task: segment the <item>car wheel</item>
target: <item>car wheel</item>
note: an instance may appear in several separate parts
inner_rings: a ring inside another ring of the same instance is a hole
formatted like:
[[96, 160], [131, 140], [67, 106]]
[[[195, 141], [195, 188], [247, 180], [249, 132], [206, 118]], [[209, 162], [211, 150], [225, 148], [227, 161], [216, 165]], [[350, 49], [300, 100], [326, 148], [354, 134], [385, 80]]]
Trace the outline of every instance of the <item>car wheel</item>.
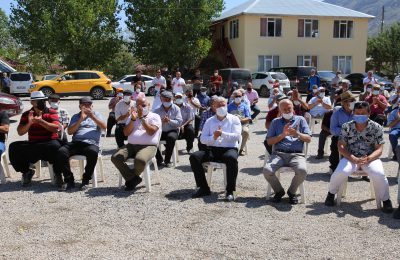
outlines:
[[153, 86], [149, 88], [148, 91], [148, 95], [150, 96], [154, 96], [155, 94], [155, 86], [154, 88]]
[[52, 89], [48, 87], [45, 87], [39, 90], [42, 91], [45, 96], [48, 97], [53, 94], [54, 94], [54, 93], [53, 89]]
[[100, 87], [96, 87], [92, 89], [90, 93], [93, 99], [98, 100], [99, 100], [103, 99], [105, 95], [105, 90]]
[[268, 98], [270, 94], [269, 92], [270, 92], [267, 86], [263, 85], [260, 87], [260, 96], [265, 97], [267, 97]]

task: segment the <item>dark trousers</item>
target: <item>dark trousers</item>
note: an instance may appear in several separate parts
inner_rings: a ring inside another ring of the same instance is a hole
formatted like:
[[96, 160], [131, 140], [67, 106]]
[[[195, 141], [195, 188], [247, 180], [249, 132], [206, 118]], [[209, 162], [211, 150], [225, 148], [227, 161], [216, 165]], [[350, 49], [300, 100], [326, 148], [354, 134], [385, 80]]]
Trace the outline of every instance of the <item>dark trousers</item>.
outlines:
[[114, 112], [110, 112], [109, 115], [107, 122], [107, 131], [106, 135], [109, 136], [111, 136], [112, 129], [113, 127], [116, 123], [115, 114]]
[[185, 139], [186, 141], [186, 150], [189, 151], [193, 148], [193, 145], [195, 137], [195, 131], [192, 125], [193, 124], [189, 124], [184, 127], [184, 131], [179, 133], [179, 139]]
[[164, 161], [164, 163], [169, 163], [171, 162], [171, 158], [175, 144], [175, 143], [178, 138], [178, 130], [170, 130], [172, 131], [165, 132], [163, 131], [161, 136], [161, 140], [166, 141], [165, 155], [165, 159], [163, 160], [160, 150], [158, 148], [156, 156], [157, 162], [161, 162]]
[[54, 173], [58, 176], [60, 175], [60, 170], [56, 155], [57, 155], [57, 152], [61, 146], [59, 140], [51, 140], [47, 141], [36, 142], [30, 141], [20, 141], [14, 142], [9, 145], [9, 159], [15, 171], [24, 173], [29, 171], [29, 165], [38, 162], [36, 161], [42, 160], [47, 161], [51, 164], [53, 164]]
[[265, 138], [264, 142], [263, 142], [266, 149], [271, 156], [272, 153], [272, 146], [268, 145], [268, 143], [266, 139]]
[[194, 118], [195, 122], [195, 129], [194, 127], [195, 133], [195, 137], [198, 137], [200, 123], [201, 121], [201, 116], [199, 115], [195, 115], [195, 120]]
[[96, 145], [83, 142], [69, 142], [63, 146], [58, 150], [57, 157], [57, 161], [59, 165], [61, 171], [64, 175], [64, 181], [66, 182], [75, 180], [71, 171], [70, 165], [69, 158], [74, 155], [82, 155], [86, 157], [86, 164], [83, 176], [82, 182], [87, 184], [92, 177], [97, 161], [99, 151], [99, 147]]
[[204, 151], [208, 150], [208, 146], [200, 142], [200, 140], [201, 134], [198, 138], [198, 147], [199, 151]]
[[255, 119], [260, 112], [260, 111], [259, 107], [255, 104], [250, 107], [251, 109], [252, 112], [253, 110], [253, 114], [251, 115], [251, 119]]
[[324, 149], [326, 140], [330, 134], [330, 133], [324, 130], [321, 130], [320, 135], [319, 133], [318, 150], [318, 155], [324, 155]]
[[122, 148], [120, 147], [124, 146], [124, 141], [128, 139], [127, 138], [124, 134], [123, 130], [125, 126], [125, 124], [118, 124], [116, 125], [115, 134], [115, 138], [118, 148]]
[[331, 140], [331, 144], [330, 149], [331, 147], [331, 153], [329, 157], [330, 166], [329, 166], [334, 172], [339, 163], [340, 159], [338, 148], [338, 137], [336, 136], [332, 136]]
[[370, 118], [372, 120], [379, 124], [379, 125], [384, 126], [385, 122], [386, 124], [386, 119], [385, 115], [380, 115], [374, 114], [376, 115], [371, 115]]
[[227, 176], [227, 181], [226, 192], [230, 193], [236, 190], [236, 181], [238, 173], [238, 150], [235, 148], [228, 148], [210, 147], [210, 149], [206, 151], [198, 151], [192, 154], [189, 158], [192, 170], [193, 171], [197, 187], [204, 189], [209, 189], [209, 186], [207, 182], [204, 169], [201, 163], [212, 161], [220, 162], [226, 164]]

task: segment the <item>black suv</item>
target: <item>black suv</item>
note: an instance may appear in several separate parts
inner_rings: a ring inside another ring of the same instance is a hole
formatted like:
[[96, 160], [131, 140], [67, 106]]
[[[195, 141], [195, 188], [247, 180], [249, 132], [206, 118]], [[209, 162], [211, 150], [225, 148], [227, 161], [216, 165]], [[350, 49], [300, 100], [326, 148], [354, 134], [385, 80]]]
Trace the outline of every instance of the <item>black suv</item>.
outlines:
[[219, 69], [218, 71], [223, 80], [222, 89], [223, 96], [227, 97], [230, 96], [232, 88], [232, 83], [236, 81], [239, 85], [243, 85], [244, 89], [245, 88], [245, 84], [252, 81], [251, 77], [251, 73], [250, 70], [241, 68], [229, 68], [225, 69]]
[[299, 66], [295, 67], [280, 67], [272, 68], [268, 71], [273, 72], [281, 72], [283, 73], [289, 78], [291, 87], [292, 87], [296, 86], [301, 93], [305, 93], [307, 92], [308, 84], [309, 84], [308, 77], [310, 76], [311, 70], [315, 70], [317, 75], [317, 70], [315, 67], [311, 66]]

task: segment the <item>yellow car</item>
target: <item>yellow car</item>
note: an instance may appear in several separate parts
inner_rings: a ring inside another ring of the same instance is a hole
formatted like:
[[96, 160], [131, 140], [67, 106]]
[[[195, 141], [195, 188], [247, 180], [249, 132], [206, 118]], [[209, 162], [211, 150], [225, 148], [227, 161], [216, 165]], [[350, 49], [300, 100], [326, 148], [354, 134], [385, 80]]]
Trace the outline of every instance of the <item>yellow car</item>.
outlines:
[[30, 92], [35, 91], [41, 91], [47, 96], [55, 93], [61, 96], [81, 96], [90, 95], [94, 99], [103, 99], [103, 97], [112, 95], [113, 91], [110, 79], [101, 72], [97, 71], [87, 71], [82, 70], [78, 71], [67, 71], [53, 79], [41, 81], [33, 83], [33, 85], [29, 90]]

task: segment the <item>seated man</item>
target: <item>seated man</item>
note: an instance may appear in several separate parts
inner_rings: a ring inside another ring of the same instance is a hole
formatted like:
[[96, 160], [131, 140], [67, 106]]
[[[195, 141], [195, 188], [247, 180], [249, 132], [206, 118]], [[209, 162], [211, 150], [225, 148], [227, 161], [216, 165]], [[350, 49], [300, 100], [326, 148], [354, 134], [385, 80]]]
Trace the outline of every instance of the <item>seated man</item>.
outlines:
[[192, 108], [188, 103], [184, 102], [183, 95], [179, 92], [175, 94], [175, 103], [180, 109], [181, 114], [182, 118], [182, 124], [180, 125], [179, 138], [177, 139], [185, 139], [186, 141], [186, 150], [189, 154], [191, 149], [192, 150], [195, 137], [195, 133], [194, 128], [192, 123], [194, 119], [194, 113]]
[[194, 175], [197, 187], [200, 188], [192, 196], [192, 198], [197, 198], [210, 195], [211, 194], [210, 189], [205, 176], [205, 172], [202, 165], [204, 162], [217, 161], [226, 164], [227, 175], [226, 198], [227, 201], [234, 201], [235, 199], [234, 191], [236, 190], [236, 180], [238, 172], [238, 142], [240, 141], [241, 129], [241, 124], [239, 118], [233, 115], [227, 113], [226, 102], [224, 98], [220, 97], [215, 101], [216, 105], [216, 115], [208, 119], [205, 124], [200, 139], [200, 141], [209, 147], [209, 149], [205, 151], [198, 151], [192, 154], [189, 159]]
[[60, 165], [60, 168], [64, 175], [64, 184], [60, 190], [69, 190], [75, 187], [74, 178], [70, 168], [69, 158], [74, 155], [82, 155], [86, 157], [86, 164], [80, 187], [81, 190], [86, 190], [94, 172], [98, 157], [99, 149], [99, 143], [101, 135], [101, 131], [106, 129], [106, 124], [100, 112], [93, 111], [92, 100], [88, 97], [84, 97], [79, 100], [79, 106], [80, 112], [72, 116], [68, 130], [67, 128], [68, 134], [72, 135], [72, 142], [69, 142], [60, 148], [57, 154], [57, 161]]
[[[204, 125], [207, 120], [212, 117], [216, 114], [216, 107], [217, 101], [219, 97], [215, 95], [211, 97], [210, 102], [210, 106], [202, 115], [199, 127], [199, 131], [202, 131]], [[203, 144], [199, 141], [198, 144], [198, 149], [201, 150], [206, 150], [207, 148], [207, 146]], [[200, 138], [197, 139], [200, 140]]]
[[9, 149], [9, 159], [16, 172], [22, 172], [22, 186], [25, 187], [31, 185], [31, 180], [34, 174], [34, 170], [30, 169], [30, 164], [36, 163], [39, 160], [47, 161], [51, 164], [54, 164], [54, 172], [57, 186], [61, 186], [62, 184], [60, 171], [56, 163], [56, 154], [61, 145], [57, 133], [59, 129], [59, 120], [57, 111], [46, 107], [46, 99], [47, 99], [41, 91], [33, 91], [30, 98], [32, 106], [32, 108], [22, 114], [17, 130], [19, 137], [28, 133], [28, 141], [17, 141], [10, 144]]
[[[266, 116], [265, 124], [265, 128], [268, 132], [270, 126], [272, 122], [275, 118], [281, 117], [281, 116], [278, 105], [280, 101], [288, 98], [283, 94], [278, 94], [275, 99], [276, 101], [276, 107], [269, 111]], [[264, 145], [269, 154], [272, 154], [272, 146], [268, 145], [267, 139], [267, 135], [264, 141]]]
[[158, 165], [162, 166], [163, 160], [165, 167], [171, 167], [171, 159], [176, 140], [178, 140], [179, 128], [182, 123], [182, 118], [181, 113], [179, 107], [173, 104], [172, 100], [173, 96], [172, 92], [168, 91], [163, 91], [161, 97], [162, 105], [157, 109], [153, 112], [159, 115], [162, 121], [162, 131], [161, 140], [166, 141], [165, 157], [164, 160], [159, 149], [156, 155]]
[[322, 118], [326, 112], [327, 112], [332, 109], [332, 106], [331, 101], [329, 96], [325, 96], [325, 88], [321, 87], [318, 90], [318, 91], [317, 95], [312, 98], [311, 99], [308, 104], [310, 110], [309, 112], [313, 118]]
[[[130, 191], [135, 189], [137, 185], [141, 183], [142, 179], [140, 176], [147, 164], [156, 154], [160, 134], [161, 136], [161, 120], [158, 114], [150, 112], [150, 106], [145, 97], [139, 97], [136, 102], [136, 109], [132, 109], [130, 116], [127, 121], [124, 129], [124, 133], [128, 138], [128, 143], [117, 151], [111, 158], [111, 160], [126, 181], [125, 186], [125, 191]], [[132, 169], [125, 163], [128, 158], [134, 158], [134, 168]]]
[[327, 139], [331, 134], [330, 129], [330, 123], [331, 117], [333, 113], [333, 110], [331, 110], [324, 114], [321, 125], [321, 131], [319, 135], [318, 144], [318, 149], [317, 156], [314, 158], [318, 160], [320, 159], [323, 159], [324, 155], [324, 151], [325, 143]]
[[117, 88], [116, 91], [115, 96], [110, 99], [108, 106], [109, 110], [112, 110], [109, 112], [109, 116], [107, 122], [107, 132], [106, 137], [111, 137], [111, 132], [113, 127], [116, 123], [115, 116], [115, 107], [118, 102], [123, 98], [123, 89], [121, 88]]
[[253, 87], [252, 83], [248, 82], [246, 85], [247, 91], [246, 90], [246, 95], [249, 101], [250, 101], [251, 111], [254, 113], [251, 115], [251, 119], [254, 120], [260, 112], [260, 110], [258, 106], [257, 105], [259, 97], [257, 91], [253, 89]]
[[396, 149], [398, 145], [398, 139], [400, 136], [400, 111], [399, 107], [396, 107], [388, 116], [388, 127], [390, 128], [389, 139], [394, 156], [393, 157], [394, 160], [397, 160], [396, 151]]
[[268, 144], [274, 147], [273, 151], [263, 170], [264, 176], [273, 189], [275, 193], [273, 201], [279, 203], [285, 194], [285, 192], [279, 180], [275, 174], [278, 169], [285, 166], [292, 167], [295, 173], [287, 193], [289, 197], [290, 204], [297, 204], [298, 200], [296, 196], [296, 192], [298, 188], [306, 178], [307, 172], [306, 158], [303, 152], [303, 148], [304, 142], [309, 143], [311, 140], [311, 132], [303, 116], [294, 116], [293, 103], [288, 99], [284, 99], [279, 103], [279, 107], [282, 117], [273, 120], [268, 132], [267, 137]]
[[200, 114], [200, 110], [202, 106], [198, 98], [193, 95], [193, 91], [191, 89], [187, 89], [186, 92], [186, 98], [184, 99], [185, 101], [192, 109], [194, 117], [194, 127], [195, 137], [199, 136], [198, 135], [200, 122], [201, 120]]
[[[10, 122], [9, 117], [6, 111], [1, 111], [0, 114], [0, 155], [1, 155], [5, 152], [6, 148], [5, 142], [6, 140], [6, 135], [8, 134], [9, 130], [9, 126]], [[1, 161], [1, 156], [0, 159]]]
[[249, 122], [251, 121], [250, 112], [247, 107], [243, 101], [243, 96], [241, 91], [237, 90], [236, 89], [233, 93], [234, 101], [228, 105], [228, 113], [232, 114], [238, 117], [242, 125], [242, 143], [239, 151], [239, 155], [243, 156], [244, 155], [243, 151], [249, 137]]
[[274, 88], [273, 87], [272, 92], [269, 98], [268, 99], [267, 104], [268, 102], [268, 107], [269, 111], [275, 108], [276, 106], [277, 108], [277, 96], [282, 93], [279, 90], [279, 88]]
[[[125, 139], [126, 141], [126, 136], [124, 135], [124, 131], [125, 123], [127, 119], [130, 115], [131, 104], [132, 99], [131, 99], [133, 91], [127, 89], [123, 91], [123, 98], [116, 104], [115, 109], [115, 117], [117, 122], [116, 125], [115, 134], [115, 138], [118, 148], [121, 148], [124, 144]], [[139, 86], [138, 84], [139, 88], [140, 90], [140, 84]]]
[[60, 125], [63, 127], [64, 131], [63, 133], [59, 132], [59, 134], [58, 132], [60, 139], [62, 135], [62, 138], [61, 140], [63, 144], [67, 142], [68, 142], [67, 134], [65, 133], [65, 129], [67, 129], [68, 125], [70, 120], [69, 115], [67, 110], [60, 107], [60, 96], [56, 94], [51, 94], [53, 95], [50, 95], [48, 100], [51, 108], [57, 111], [58, 112], [59, 120]]
[[299, 116], [303, 116], [306, 120], [309, 125], [311, 119], [311, 115], [309, 113], [309, 108], [307, 102], [303, 101], [300, 94], [299, 93], [297, 88], [294, 88], [291, 95], [289, 95], [290, 90], [288, 93], [288, 96], [291, 101], [292, 100], [294, 107], [294, 113]]
[[331, 177], [328, 194], [325, 201], [325, 206], [333, 206], [335, 196], [338, 192], [341, 185], [353, 172], [360, 168], [367, 173], [372, 181], [378, 198], [383, 201], [383, 206], [382, 211], [386, 213], [392, 212], [393, 210], [389, 195], [389, 188], [388, 181], [384, 173], [384, 169], [380, 157], [382, 153], [384, 141], [383, 138], [383, 127], [369, 119], [370, 111], [369, 105], [366, 101], [355, 102], [353, 117], [352, 121], [343, 124], [339, 138], [338, 146], [339, 152], [343, 157]]
[[388, 103], [386, 99], [383, 95], [380, 94], [380, 85], [374, 85], [372, 91], [371, 95], [366, 98], [365, 101], [369, 103], [370, 107], [370, 119], [376, 122], [382, 126], [383, 126], [386, 120], [386, 116], [384, 112], [388, 105]]

